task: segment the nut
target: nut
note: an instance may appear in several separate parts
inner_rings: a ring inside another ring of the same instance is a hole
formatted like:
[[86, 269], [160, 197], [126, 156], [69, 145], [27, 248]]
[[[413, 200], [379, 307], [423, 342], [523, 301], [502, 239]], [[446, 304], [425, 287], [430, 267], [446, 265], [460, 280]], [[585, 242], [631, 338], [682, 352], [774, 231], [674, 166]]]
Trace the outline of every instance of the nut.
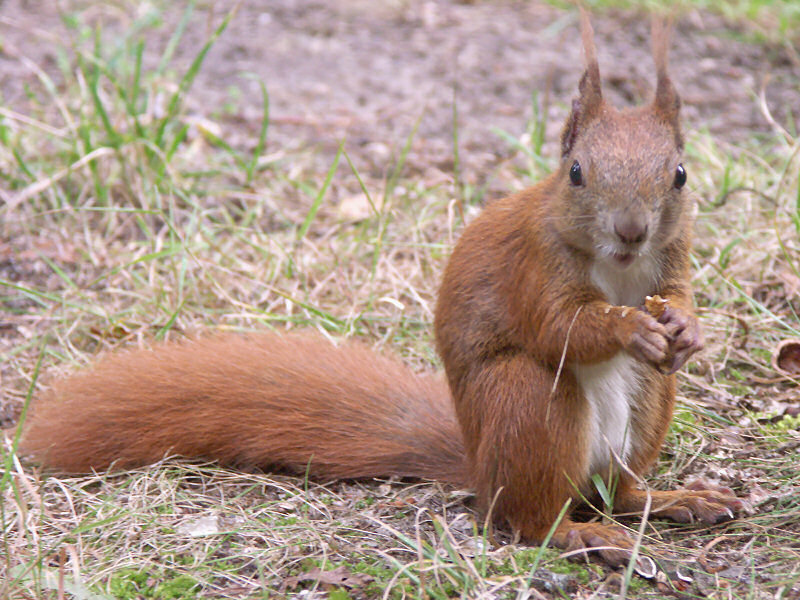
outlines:
[[657, 319], [661, 317], [667, 308], [668, 300], [658, 295], [648, 296], [645, 299], [645, 308], [650, 315]]

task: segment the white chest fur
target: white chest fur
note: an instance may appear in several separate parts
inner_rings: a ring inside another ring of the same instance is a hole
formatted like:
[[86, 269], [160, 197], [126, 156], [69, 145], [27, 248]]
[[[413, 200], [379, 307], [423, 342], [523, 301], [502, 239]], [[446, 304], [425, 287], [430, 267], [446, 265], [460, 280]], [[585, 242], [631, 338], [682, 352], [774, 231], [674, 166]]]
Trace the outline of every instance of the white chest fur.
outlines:
[[621, 269], [612, 263], [605, 261], [597, 261], [592, 268], [590, 275], [593, 283], [604, 293], [608, 302], [614, 305], [639, 306], [644, 303], [645, 296], [652, 294], [656, 282], [657, 264], [654, 258], [649, 255], [642, 255], [628, 269]]
[[[639, 363], [625, 352], [620, 352], [609, 360], [600, 363], [574, 365], [573, 371], [589, 405], [590, 420], [589, 431], [589, 476], [596, 473], [606, 476], [609, 472], [609, 466], [615, 455], [624, 462], [628, 460], [634, 433], [631, 429], [631, 407], [637, 395], [641, 392], [642, 380]], [[620, 269], [615, 265], [600, 261], [595, 264], [591, 272], [592, 281], [604, 294], [608, 302], [614, 305], [639, 306], [654, 287], [657, 269], [654, 259], [645, 254], [627, 269]]]
[[628, 459], [632, 445], [631, 416], [631, 405], [641, 388], [641, 380], [638, 369], [638, 363], [628, 354], [620, 352], [610, 360], [595, 364], [575, 365], [573, 370], [588, 403], [590, 420], [589, 427], [589, 476], [598, 473], [604, 476], [609, 475], [609, 466], [614, 460], [615, 456], [624, 462]]

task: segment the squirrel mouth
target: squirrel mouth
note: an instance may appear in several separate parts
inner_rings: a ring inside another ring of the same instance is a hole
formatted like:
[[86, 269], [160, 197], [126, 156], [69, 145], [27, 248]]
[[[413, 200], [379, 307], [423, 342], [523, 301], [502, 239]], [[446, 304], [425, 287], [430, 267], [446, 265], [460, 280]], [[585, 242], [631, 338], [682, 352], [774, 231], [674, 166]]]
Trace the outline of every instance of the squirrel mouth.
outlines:
[[616, 264], [624, 268], [630, 266], [635, 260], [637, 256], [635, 253], [614, 253], [613, 258]]

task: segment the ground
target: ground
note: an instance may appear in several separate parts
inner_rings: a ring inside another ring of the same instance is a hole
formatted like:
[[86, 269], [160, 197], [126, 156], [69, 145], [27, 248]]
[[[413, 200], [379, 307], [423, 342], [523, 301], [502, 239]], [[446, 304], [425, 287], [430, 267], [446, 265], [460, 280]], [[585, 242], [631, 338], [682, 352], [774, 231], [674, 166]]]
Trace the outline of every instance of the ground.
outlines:
[[[369, 0], [165, 3], [4, 0], [0, 5], [0, 286], [0, 426], [15, 425], [30, 389], [86, 363], [104, 349], [211, 328], [314, 327], [400, 353], [415, 369], [436, 366], [429, 327], [439, 274], [463, 222], [490, 200], [530, 184], [556, 164], [560, 130], [582, 70], [576, 11], [554, 2]], [[705, 475], [732, 487], [748, 501], [753, 513], [722, 528], [658, 527], [648, 530], [648, 545], [697, 571], [684, 593], [696, 596], [798, 598], [798, 411], [796, 381], [775, 370], [770, 357], [779, 340], [798, 336], [798, 140], [795, 120], [800, 101], [797, 14], [791, 3], [735, 3], [716, 8], [676, 7], [670, 70], [683, 100], [689, 179], [699, 207], [693, 281], [709, 349], [680, 376], [681, 407], [652, 486], [668, 487]], [[127, 475], [44, 479], [30, 466], [9, 461], [0, 485], [3, 562], [10, 597], [55, 594], [50, 576], [62, 569], [76, 580], [76, 598], [96, 592], [113, 597], [157, 597], [159, 584], [177, 593], [240, 597], [305, 589], [347, 590], [354, 598], [393, 594], [483, 597], [535, 594], [551, 596], [559, 559], [515, 546], [504, 532], [486, 541], [462, 491], [396, 481], [344, 484], [247, 475], [179, 462]], [[654, 80], [649, 48], [649, 18], [643, 8], [603, 1], [592, 11], [605, 94], [616, 105], [647, 100]], [[617, 589], [608, 571], [594, 565], [564, 584], [576, 598]], [[656, 597], [665, 592], [648, 583], [627, 594]], [[193, 66], [214, 33], [220, 32], [196, 72]], [[135, 70], [138, 42], [143, 41], [139, 89]], [[318, 576], [337, 567], [356, 579]]]

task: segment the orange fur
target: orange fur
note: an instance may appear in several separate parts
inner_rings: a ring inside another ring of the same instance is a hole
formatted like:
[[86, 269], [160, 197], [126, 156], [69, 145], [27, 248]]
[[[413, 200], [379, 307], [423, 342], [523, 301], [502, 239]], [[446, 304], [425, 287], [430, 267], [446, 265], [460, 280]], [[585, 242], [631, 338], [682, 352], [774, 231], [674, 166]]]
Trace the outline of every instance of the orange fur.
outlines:
[[144, 465], [170, 454], [211, 459], [242, 467], [282, 468], [324, 477], [345, 478], [393, 475], [443, 479], [461, 485], [467, 485], [461, 437], [450, 407], [446, 385], [438, 376], [417, 376], [397, 360], [381, 357], [356, 342], [337, 348], [319, 336], [266, 334], [247, 337], [229, 334], [199, 340], [164, 344], [152, 350], [135, 350], [108, 355], [89, 370], [57, 382], [47, 395], [37, 400], [25, 431], [23, 450], [56, 471], [74, 473]]

